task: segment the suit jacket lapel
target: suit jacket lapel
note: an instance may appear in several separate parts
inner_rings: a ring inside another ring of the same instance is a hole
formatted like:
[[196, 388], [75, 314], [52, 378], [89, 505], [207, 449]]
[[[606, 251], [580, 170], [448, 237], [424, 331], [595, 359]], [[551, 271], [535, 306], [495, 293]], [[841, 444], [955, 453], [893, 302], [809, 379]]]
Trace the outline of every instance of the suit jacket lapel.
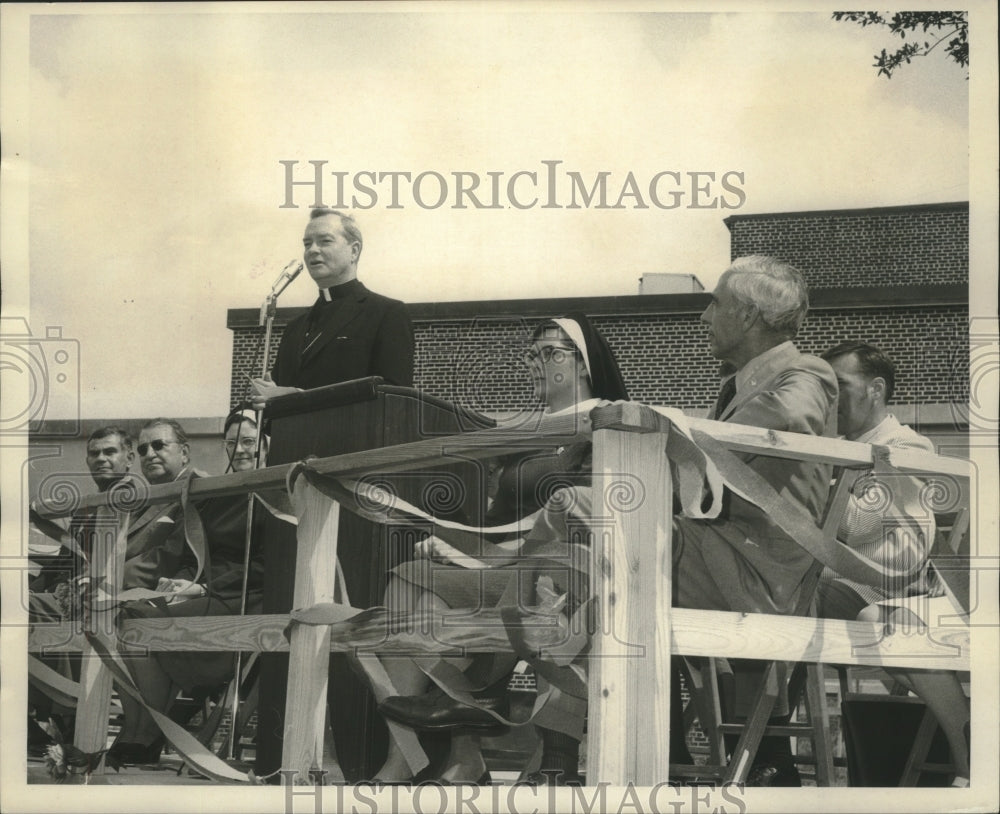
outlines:
[[331, 341], [349, 324], [361, 314], [363, 304], [367, 296], [367, 290], [362, 286], [356, 296], [347, 298], [333, 313], [324, 318], [319, 327], [319, 332], [309, 341], [305, 341], [301, 357], [301, 366], [306, 365]]
[[[157, 522], [162, 518], [168, 518], [178, 504], [150, 505], [134, 522], [129, 524], [128, 537], [126, 548], [126, 558], [140, 553], [145, 546], [145, 536], [154, 529]], [[175, 516], [160, 521], [164, 523], [173, 521], [171, 525], [176, 525], [179, 521]]]
[[778, 372], [791, 366], [800, 353], [793, 345], [789, 345], [787, 349], [780, 353], [773, 355], [760, 367], [754, 372], [752, 380], [754, 384], [746, 383], [743, 388], [737, 390], [735, 395], [718, 419], [723, 421], [728, 420], [730, 416], [744, 404], [766, 389], [770, 384]]
[[151, 522], [157, 516], [161, 513], [164, 507], [161, 505], [149, 505], [137, 516], [130, 519], [128, 531], [130, 537], [139, 531]]

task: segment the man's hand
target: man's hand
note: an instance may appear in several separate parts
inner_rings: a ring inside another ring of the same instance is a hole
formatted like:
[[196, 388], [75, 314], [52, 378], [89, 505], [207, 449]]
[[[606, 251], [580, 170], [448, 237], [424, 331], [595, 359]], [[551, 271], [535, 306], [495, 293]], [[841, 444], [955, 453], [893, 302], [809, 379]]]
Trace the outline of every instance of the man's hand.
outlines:
[[445, 543], [434, 535], [431, 535], [415, 544], [414, 549], [414, 558], [424, 558], [444, 563], [451, 562], [449, 554], [455, 552], [454, 548]]
[[296, 392], [301, 392], [300, 388], [281, 386], [275, 384], [268, 373], [262, 378], [251, 378], [251, 392], [250, 397], [252, 405], [256, 410], [260, 410], [264, 408], [266, 404], [270, 399]]
[[182, 579], [176, 579], [160, 578], [157, 585], [157, 591], [173, 594], [167, 601], [168, 604], [178, 603], [194, 598], [207, 595], [207, 590], [201, 585], [190, 580]]
[[466, 568], [482, 569], [488, 567], [485, 563], [461, 552], [461, 551], [435, 536], [432, 535], [414, 545], [414, 558], [424, 558], [446, 564], [450, 564]]

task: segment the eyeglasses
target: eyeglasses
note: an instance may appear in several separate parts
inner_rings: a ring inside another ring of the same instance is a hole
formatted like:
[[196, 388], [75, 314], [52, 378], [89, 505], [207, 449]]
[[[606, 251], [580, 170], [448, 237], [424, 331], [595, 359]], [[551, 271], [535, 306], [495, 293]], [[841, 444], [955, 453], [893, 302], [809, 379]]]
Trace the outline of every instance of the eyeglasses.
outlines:
[[[238, 444], [243, 450], [252, 451], [256, 449], [257, 438], [255, 437], [243, 437], [239, 439]], [[227, 440], [224, 442], [227, 450], [234, 451], [237, 446], [237, 441], [233, 440]]]
[[559, 363], [564, 362], [566, 355], [579, 353], [577, 349], [572, 347], [546, 345], [541, 347], [533, 346], [524, 354], [523, 359], [526, 363], [530, 363], [540, 359], [545, 363], [554, 362]]
[[165, 447], [172, 444], [177, 444], [180, 442], [169, 440], [156, 439], [151, 442], [139, 444], [136, 449], [139, 456], [145, 456], [150, 447], [152, 448], [154, 452], [160, 452]]

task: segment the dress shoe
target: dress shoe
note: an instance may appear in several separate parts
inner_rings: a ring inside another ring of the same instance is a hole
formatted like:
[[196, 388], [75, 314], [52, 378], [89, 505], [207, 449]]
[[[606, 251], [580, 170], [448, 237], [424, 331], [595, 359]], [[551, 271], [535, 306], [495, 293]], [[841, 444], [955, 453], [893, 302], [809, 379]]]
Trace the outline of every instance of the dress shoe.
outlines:
[[107, 754], [108, 762], [115, 766], [142, 765], [154, 765], [158, 763], [165, 740], [161, 737], [154, 740], [150, 745], [133, 742], [126, 742], [116, 741], [110, 748]]
[[57, 742], [37, 722], [34, 718], [29, 717], [27, 723], [27, 735], [28, 755], [34, 757], [44, 757], [47, 752], [47, 747]]
[[752, 767], [747, 777], [746, 784], [749, 787], [802, 787], [801, 778], [797, 769], [794, 765], [787, 767], [780, 767], [765, 763]]
[[459, 728], [486, 730], [504, 730], [507, 728], [484, 710], [489, 709], [505, 718], [509, 713], [509, 703], [505, 692], [501, 695], [476, 699], [482, 707], [463, 704], [442, 693], [432, 692], [421, 696], [395, 696], [387, 698], [378, 706], [378, 710], [386, 717], [417, 730], [439, 730]]

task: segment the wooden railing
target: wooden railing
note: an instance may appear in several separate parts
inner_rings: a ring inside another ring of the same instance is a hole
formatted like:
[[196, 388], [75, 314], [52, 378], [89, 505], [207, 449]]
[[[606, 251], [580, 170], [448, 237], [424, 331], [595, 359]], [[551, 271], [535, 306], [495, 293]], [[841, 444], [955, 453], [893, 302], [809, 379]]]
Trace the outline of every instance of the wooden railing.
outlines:
[[[668, 433], [676, 431], [665, 417], [642, 405], [628, 403], [596, 408], [589, 417], [568, 416], [547, 420], [531, 431], [491, 429], [312, 461], [315, 470], [341, 478], [425, 468], [460, 457], [484, 458], [510, 451], [510, 447], [546, 449], [592, 437], [594, 448], [594, 534], [591, 555], [591, 585], [601, 619], [589, 656], [588, 782], [653, 785], [669, 776], [670, 654], [970, 670], [969, 631], [963, 623], [928, 628], [923, 636], [886, 636], [881, 625], [810, 618], [676, 609], [671, 604], [671, 471], [664, 451]], [[510, 646], [496, 612], [457, 610], [412, 617], [410, 628], [390, 633], [379, 623], [353, 631], [351, 641], [331, 640], [330, 627], [294, 627], [290, 642], [282, 635], [290, 617], [279, 615], [128, 621], [116, 626], [114, 610], [94, 610], [90, 626], [106, 645], [119, 651], [291, 651], [282, 767], [305, 779], [321, 757], [328, 651], [449, 653], [505, 649]], [[690, 418], [688, 423], [733, 450], [860, 469], [874, 466], [968, 482], [971, 464], [962, 459]], [[332, 600], [337, 522], [300, 524], [295, 599], [296, 608]], [[86, 752], [104, 748], [112, 678], [97, 658], [83, 659], [75, 744]], [[199, 479], [190, 484], [190, 499], [283, 487], [290, 467], [277, 466], [249, 472]], [[108, 575], [120, 574], [129, 517], [107, 508], [107, 496], [95, 495], [74, 506], [99, 506], [118, 533], [95, 547], [94, 559]], [[30, 634], [30, 651], [87, 652], [90, 646], [79, 632], [66, 625], [35, 625]], [[179, 499], [180, 485], [151, 486], [145, 500], [156, 504]], [[561, 641], [565, 630], [554, 624], [534, 631], [536, 644]], [[640, 483], [642, 501], [616, 500], [617, 491]]]

